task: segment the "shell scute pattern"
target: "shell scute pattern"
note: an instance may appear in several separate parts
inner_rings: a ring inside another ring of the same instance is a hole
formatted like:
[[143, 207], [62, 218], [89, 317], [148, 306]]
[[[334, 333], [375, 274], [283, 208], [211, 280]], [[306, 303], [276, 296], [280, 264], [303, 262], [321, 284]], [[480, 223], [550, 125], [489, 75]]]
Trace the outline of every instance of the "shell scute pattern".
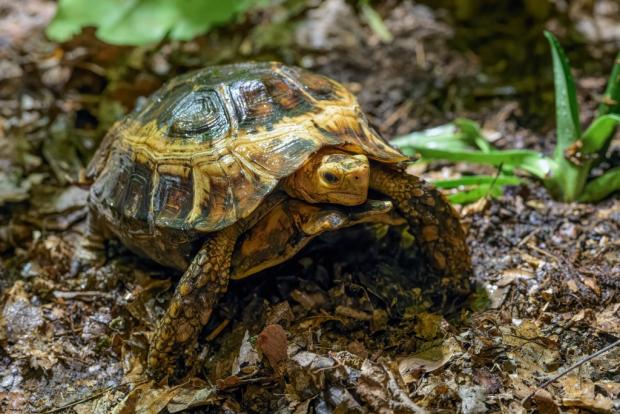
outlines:
[[113, 133], [95, 156], [98, 164], [88, 168], [99, 176], [91, 194], [108, 211], [107, 216], [146, 221], [149, 227], [162, 227], [210, 232], [219, 230], [250, 214], [278, 184], [279, 180], [293, 173], [314, 153], [324, 146], [336, 146], [386, 162], [400, 162], [405, 158], [385, 143], [368, 125], [354, 97], [336, 82], [303, 70], [270, 63], [255, 63], [209, 68], [177, 77], [164, 86], [142, 107], [112, 129]]
[[158, 95], [154, 102], [135, 114], [135, 119], [139, 122], [145, 124], [155, 121], [158, 129], [170, 139], [188, 143], [201, 143], [228, 136], [231, 129], [231, 124], [225, 106], [220, 97], [218, 91], [209, 85], [196, 88], [189, 84], [183, 83], [168, 87], [167, 93], [162, 93]]
[[191, 210], [191, 204], [185, 200], [192, 200], [193, 196], [193, 184], [191, 179], [176, 175], [164, 174], [159, 174], [159, 179], [154, 191], [156, 195], [153, 200], [152, 212], [156, 223], [161, 226], [172, 227], [180, 227], [180, 224], [175, 224], [175, 222], [184, 220]]
[[210, 89], [204, 90], [196, 90], [191, 92], [181, 100], [173, 110], [170, 116], [173, 120], [170, 125], [169, 136], [174, 137], [208, 140], [225, 137], [230, 133], [230, 124], [223, 105], [216, 90]]
[[262, 81], [273, 101], [284, 115], [291, 117], [313, 110], [313, 104], [309, 98], [300, 89], [293, 81], [285, 76], [281, 76], [278, 72], [268, 76], [263, 76]]
[[[113, 210], [115, 210], [124, 203], [124, 199], [127, 189], [126, 184], [129, 180], [133, 169], [134, 163], [129, 153], [117, 150], [112, 152], [109, 158], [106, 166], [103, 170], [100, 177], [92, 188], [91, 193], [94, 197]], [[122, 183], [122, 185], [118, 185], [114, 183]]]
[[325, 101], [323, 100], [334, 101], [340, 99], [349, 92], [343, 91], [341, 86], [326, 77], [293, 67], [282, 67], [282, 72], [292, 79], [296, 79], [305, 91], [316, 100]]
[[235, 106], [239, 127], [249, 133], [254, 132], [260, 126], [271, 128], [276, 120], [277, 115], [272, 98], [264, 84], [260, 79], [253, 79], [251, 80], [240, 80], [230, 85], [229, 89]]
[[151, 183], [153, 172], [146, 164], [134, 163], [132, 171], [130, 175], [126, 193], [123, 198], [122, 207], [124, 216], [133, 217], [141, 221], [147, 221], [150, 213], [150, 207], [151, 193], [153, 190]]

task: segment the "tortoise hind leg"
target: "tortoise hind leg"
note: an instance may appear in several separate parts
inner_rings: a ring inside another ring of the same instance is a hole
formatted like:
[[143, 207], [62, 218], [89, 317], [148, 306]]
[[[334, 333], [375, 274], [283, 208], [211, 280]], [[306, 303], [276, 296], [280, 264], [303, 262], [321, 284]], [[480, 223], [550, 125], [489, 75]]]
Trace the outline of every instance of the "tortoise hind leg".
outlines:
[[[232, 254], [238, 235], [237, 227], [233, 225], [213, 235], [201, 248], [183, 275], [175, 291], [165, 314], [160, 320], [152, 339], [148, 357], [148, 371], [154, 377], [159, 379], [166, 375], [175, 376], [190, 367], [194, 358], [194, 350], [199, 332], [208, 322], [214, 307], [222, 294], [226, 291], [230, 274], [230, 266]], [[175, 368], [179, 369], [176, 373]]]
[[439, 191], [426, 182], [403, 171], [398, 171], [383, 165], [374, 163], [371, 167], [370, 188], [391, 198], [410, 225], [410, 229], [424, 253], [444, 279], [445, 283], [465, 294], [469, 287], [469, 277], [473, 274], [471, 262], [464, 232], [460, 224], [457, 213]]

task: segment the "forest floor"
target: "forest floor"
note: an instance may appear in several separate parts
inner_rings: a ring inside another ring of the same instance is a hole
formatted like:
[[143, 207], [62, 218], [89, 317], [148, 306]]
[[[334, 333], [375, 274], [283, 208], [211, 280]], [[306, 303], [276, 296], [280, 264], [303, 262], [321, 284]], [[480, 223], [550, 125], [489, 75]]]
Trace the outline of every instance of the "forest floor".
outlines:
[[[0, 355], [0, 412], [150, 413], [166, 412], [391, 413], [443, 412], [559, 413], [620, 412], [620, 346], [592, 359], [540, 390], [539, 385], [620, 338], [620, 201], [617, 196], [595, 205], [553, 202], [538, 183], [526, 180], [497, 198], [487, 198], [460, 208], [475, 269], [475, 289], [460, 308], [432, 302], [443, 292], [427, 292], [420, 282], [424, 275], [399, 228], [381, 233], [356, 228], [312, 243], [289, 262], [232, 284], [201, 339], [202, 361], [193, 378], [173, 387], [148, 381], [142, 374], [149, 337], [180, 275], [138, 258], [118, 244], [110, 247], [105, 267], [70, 275], [71, 258], [84, 229], [86, 191], [72, 184], [108, 127], [167, 79], [195, 67], [236, 60], [274, 59], [306, 67], [339, 80], [356, 94], [374, 126], [387, 138], [468, 116], [480, 121], [497, 146], [549, 151], [553, 140], [553, 108], [550, 60], [541, 29], [551, 28], [564, 40], [580, 38], [567, 48], [577, 67], [583, 122], [590, 120], [620, 38], [602, 39], [587, 24], [620, 24], [607, 15], [572, 9], [542, 20], [500, 10], [505, 22], [489, 12], [474, 24], [458, 22], [448, 13], [407, 2], [388, 2], [378, 9], [395, 39], [384, 44], [345, 2], [334, 0], [282, 20], [282, 8], [250, 16], [244, 21], [190, 42], [170, 42], [146, 49], [103, 45], [88, 32], [63, 45], [53, 44], [42, 34], [56, 7], [52, 1], [0, 2]], [[419, 174], [430, 179], [482, 171], [467, 164], [420, 165]], [[486, 21], [502, 28], [495, 37], [479, 34]]]

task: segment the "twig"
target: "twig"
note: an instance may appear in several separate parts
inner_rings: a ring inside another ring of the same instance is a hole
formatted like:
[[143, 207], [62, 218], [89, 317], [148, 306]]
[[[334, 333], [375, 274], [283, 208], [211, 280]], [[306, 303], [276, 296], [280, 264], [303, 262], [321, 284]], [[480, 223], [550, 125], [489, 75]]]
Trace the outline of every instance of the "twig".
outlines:
[[546, 381], [538, 387], [521, 401], [522, 406], [540, 390], [544, 389], [552, 383], [556, 381], [570, 372], [587, 362], [607, 352], [620, 344], [620, 338], [618, 340], [596, 352], [590, 355], [583, 358], [552, 378]]
[[112, 293], [97, 291], [63, 291], [55, 290], [53, 293], [54, 297], [58, 298], [67, 299], [73, 299], [82, 298], [82, 299], [99, 297], [107, 299], [112, 299], [113, 297]]
[[518, 243], [516, 247], [519, 248], [526, 244], [530, 239], [538, 233], [541, 229], [540, 226], [532, 231], [527, 235]]
[[[42, 414], [50, 414], [60, 412], [85, 402], [98, 398], [102, 396], [108, 392], [118, 389], [124, 386], [129, 385], [129, 383], [123, 383], [113, 386], [107, 387], [84, 398], [53, 409], [45, 411], [37, 411], [37, 413]], [[132, 385], [137, 386], [143, 384], [147, 382], [147, 380], [143, 380], [132, 384]]]
[[503, 170], [503, 162], [497, 167], [497, 171], [491, 184], [488, 188], [483, 197], [486, 200], [490, 199], [489, 198], [489, 194], [490, 194]]

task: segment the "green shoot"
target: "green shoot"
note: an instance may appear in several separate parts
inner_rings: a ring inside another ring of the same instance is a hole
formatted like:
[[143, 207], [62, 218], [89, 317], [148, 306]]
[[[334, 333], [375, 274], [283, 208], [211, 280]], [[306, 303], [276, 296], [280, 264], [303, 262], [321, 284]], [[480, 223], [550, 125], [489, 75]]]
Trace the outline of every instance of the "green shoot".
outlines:
[[[461, 119], [449, 124], [397, 138], [391, 141], [408, 155], [419, 154], [426, 160], [441, 160], [498, 166], [503, 165], [506, 171], [521, 170], [542, 181], [553, 197], [565, 201], [595, 202], [620, 189], [620, 168], [615, 168], [589, 181], [592, 166], [604, 157], [616, 129], [620, 122], [620, 53], [616, 59], [603, 101], [599, 107], [598, 116], [582, 134], [579, 122], [579, 113], [575, 85], [566, 56], [557, 39], [550, 32], [544, 32], [551, 48], [553, 65], [556, 105], [556, 145], [552, 158], [529, 150], [496, 150], [484, 136], [476, 122]], [[474, 195], [457, 195], [452, 198], [460, 202]], [[478, 194], [487, 183], [479, 182]], [[498, 178], [498, 185], [504, 185]]]
[[386, 26], [381, 17], [377, 12], [373, 9], [368, 0], [359, 0], [359, 6], [361, 11], [364, 18], [371, 29], [383, 42], [388, 43], [393, 40], [393, 35]]
[[462, 187], [482, 185], [491, 185], [493, 184], [502, 186], [507, 185], [518, 185], [522, 182], [518, 177], [512, 176], [506, 176], [502, 175], [498, 176], [480, 175], [475, 175], [473, 176], [464, 176], [459, 178], [453, 179], [437, 180], [433, 182], [436, 187], [442, 189], [450, 189]]
[[448, 195], [449, 200], [455, 204], [466, 204], [471, 203], [488, 196], [493, 197], [500, 197], [503, 193], [503, 186], [510, 185], [518, 185], [522, 182], [518, 177], [503, 175], [494, 176], [484, 175], [474, 175], [470, 176], [465, 176], [455, 179], [437, 180], [432, 183], [439, 189], [460, 189], [457, 193]]
[[598, 116], [606, 115], [611, 113], [620, 114], [620, 51], [616, 57], [610, 78], [604, 95], [601, 103], [598, 109]]

